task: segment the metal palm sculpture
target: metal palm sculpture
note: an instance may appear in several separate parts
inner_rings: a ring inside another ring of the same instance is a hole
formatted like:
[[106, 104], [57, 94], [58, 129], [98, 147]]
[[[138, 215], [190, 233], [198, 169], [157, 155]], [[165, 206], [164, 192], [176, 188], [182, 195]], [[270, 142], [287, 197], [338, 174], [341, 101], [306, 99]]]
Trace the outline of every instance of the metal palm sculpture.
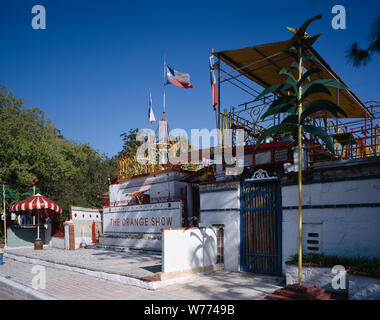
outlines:
[[286, 52], [295, 60], [289, 67], [296, 70], [297, 74], [297, 78], [288, 70], [284, 68], [279, 73], [288, 77], [285, 84], [278, 84], [268, 87], [255, 98], [257, 100], [270, 93], [282, 95], [271, 104], [261, 118], [263, 120], [269, 116], [282, 113], [286, 115], [282, 122], [278, 125], [270, 127], [261, 134], [256, 143], [256, 148], [265, 138], [274, 134], [289, 133], [293, 133], [296, 137], [298, 141], [298, 183], [299, 195], [298, 199], [299, 221], [299, 285], [302, 285], [302, 174], [302, 133], [308, 133], [318, 137], [324, 142], [329, 150], [333, 152], [333, 144], [329, 135], [323, 130], [316, 126], [308, 124], [308, 119], [320, 112], [328, 112], [337, 117], [340, 115], [347, 116], [345, 112], [335, 104], [329, 100], [323, 99], [313, 100], [309, 101], [311, 96], [315, 94], [324, 93], [331, 96], [330, 86], [348, 91], [348, 88], [338, 81], [331, 79], [320, 79], [313, 81], [310, 80], [310, 75], [321, 72], [320, 68], [313, 68], [307, 71], [303, 66], [303, 61], [310, 60], [318, 61], [314, 56], [305, 56], [306, 51], [317, 39], [321, 35], [310, 36], [305, 32], [310, 23], [323, 17], [319, 15], [308, 20], [298, 29], [288, 28], [294, 35], [290, 41], [290, 47]]

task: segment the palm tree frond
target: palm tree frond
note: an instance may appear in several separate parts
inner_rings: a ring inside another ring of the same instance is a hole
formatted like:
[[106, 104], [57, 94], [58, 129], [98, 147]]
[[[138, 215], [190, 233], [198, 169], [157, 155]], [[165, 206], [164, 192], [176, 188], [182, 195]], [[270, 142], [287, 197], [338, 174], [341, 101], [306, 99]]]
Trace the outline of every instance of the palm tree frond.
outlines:
[[369, 50], [365, 50], [360, 48], [356, 42], [355, 42], [351, 44], [349, 48], [346, 52], [346, 56], [347, 62], [351, 64], [355, 67], [366, 66], [371, 59], [371, 56]]

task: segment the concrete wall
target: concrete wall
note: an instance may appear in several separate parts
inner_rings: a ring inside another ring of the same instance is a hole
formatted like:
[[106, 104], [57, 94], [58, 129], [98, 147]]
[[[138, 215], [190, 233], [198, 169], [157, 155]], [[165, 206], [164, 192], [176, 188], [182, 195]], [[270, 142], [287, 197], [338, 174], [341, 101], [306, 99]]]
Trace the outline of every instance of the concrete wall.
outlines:
[[114, 246], [121, 246], [157, 250], [162, 250], [161, 237], [162, 239], [161, 230], [164, 228], [177, 228], [182, 227], [182, 223], [183, 205], [182, 201], [175, 201], [173, 202], [167, 202], [151, 204], [104, 208], [104, 235], [99, 238], [99, 243], [103, 245]]
[[51, 242], [50, 240], [49, 246], [54, 248], [65, 249], [65, 238], [63, 237], [51, 237]]
[[[302, 279], [303, 283], [311, 284], [318, 288], [324, 288], [327, 292], [336, 293], [348, 293], [348, 283], [349, 275], [346, 273], [342, 281], [345, 280], [345, 282], [339, 284], [339, 288], [343, 289], [334, 289], [332, 285], [334, 277], [336, 277], [337, 274], [332, 273], [332, 268], [326, 267], [302, 266]], [[290, 264], [286, 264], [286, 284], [298, 284], [298, 265]]]
[[126, 196], [128, 194], [137, 191], [147, 190], [146, 194], [149, 194], [152, 203], [162, 201], [166, 201], [169, 196], [175, 200], [179, 200], [182, 194], [186, 195], [186, 183], [177, 181], [186, 174], [182, 172], [176, 171], [169, 171], [140, 177], [136, 177], [129, 180], [124, 181], [119, 184], [110, 185], [110, 206], [118, 206], [127, 205], [131, 202], [136, 202], [135, 197]]
[[91, 223], [94, 221], [97, 222], [101, 222], [102, 220], [102, 214], [103, 210], [99, 208], [91, 208], [76, 206], [70, 206], [70, 219], [75, 223], [78, 221], [82, 222]]
[[[79, 248], [82, 241], [84, 241], [87, 246], [93, 244], [93, 240], [92, 233], [93, 224], [95, 221], [95, 229], [97, 237], [102, 234], [102, 220], [103, 210], [98, 208], [91, 208], [76, 206], [70, 206], [70, 215], [71, 221], [74, 226], [75, 244], [75, 249]], [[68, 236], [68, 230], [65, 229], [65, 238], [69, 237]], [[68, 241], [65, 246], [68, 250]]]
[[[66, 221], [64, 229], [65, 231], [64, 243], [64, 247], [65, 249], [69, 249], [69, 224], [72, 224], [74, 227], [74, 237], [75, 249], [76, 249], [80, 248], [80, 244], [84, 241], [85, 245], [89, 245], [93, 244], [92, 231], [92, 222], [86, 221], [85, 220], [81, 221], [78, 220], [74, 222], [71, 220], [67, 222]], [[101, 230], [102, 226], [101, 227], [101, 222], [95, 222], [96, 228], [96, 230]], [[58, 243], [57, 240], [56, 243]]]
[[[348, 295], [349, 300], [380, 300], [380, 279], [366, 276], [359, 276], [348, 273], [342, 278], [343, 283], [339, 283], [339, 289], [334, 289], [332, 285], [334, 277], [336, 277], [336, 274], [332, 273], [332, 268], [320, 267], [303, 266], [302, 271], [302, 277], [304, 283], [312, 284], [319, 288], [323, 288], [328, 292], [349, 294]], [[286, 266], [286, 284], [294, 284], [298, 283], [298, 265], [288, 264]]]
[[[303, 184], [303, 247], [305, 252], [310, 252], [351, 257], [380, 257], [380, 179], [367, 179], [363, 180], [357, 180], [308, 184]], [[296, 185], [282, 186], [283, 216], [283, 264], [292, 255], [297, 253], [298, 249], [298, 190]], [[307, 240], [318, 240], [318, 244], [307, 244]], [[319, 236], [314, 238], [307, 237], [311, 234]], [[314, 247], [319, 250], [309, 250]]]
[[75, 244], [76, 249], [80, 247], [81, 242], [84, 241], [86, 245], [89, 245], [93, 243], [92, 240], [92, 222], [82, 221], [75, 221], [74, 224]]
[[217, 262], [217, 234], [216, 229], [208, 227], [196, 228], [163, 229], [162, 271], [164, 273], [185, 271], [198, 268], [206, 268], [215, 265]]
[[203, 185], [200, 185], [200, 226], [210, 226], [214, 224], [220, 224], [224, 225], [224, 266], [226, 270], [232, 271], [236, 271], [240, 270], [240, 182], [225, 182], [223, 183], [219, 183]]
[[158, 251], [162, 251], [162, 245], [161, 236], [149, 236], [145, 237], [123, 236], [114, 237], [106, 236], [101, 236], [99, 240], [99, 244], [105, 246], [124, 247], [128, 247], [140, 249], [144, 249]]

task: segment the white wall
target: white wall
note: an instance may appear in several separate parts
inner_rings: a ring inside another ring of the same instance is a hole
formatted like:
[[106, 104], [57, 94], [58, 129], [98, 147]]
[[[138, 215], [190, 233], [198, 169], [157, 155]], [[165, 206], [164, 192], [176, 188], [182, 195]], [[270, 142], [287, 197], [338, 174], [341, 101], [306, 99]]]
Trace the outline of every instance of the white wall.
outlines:
[[152, 250], [161, 251], [162, 247], [162, 240], [158, 238], [160, 238], [160, 236], [155, 239], [140, 238], [138, 239], [123, 237], [111, 237], [103, 236], [99, 238], [99, 244], [102, 245], [109, 246], [124, 247], [128, 247], [140, 249], [147, 249]]
[[[380, 257], [380, 208], [370, 206], [380, 202], [380, 179], [362, 180], [308, 184], [303, 185], [303, 206], [331, 206], [327, 208], [303, 208], [303, 240], [307, 237], [307, 230], [318, 230], [319, 234], [320, 250], [316, 252], [328, 255], [338, 255], [350, 257]], [[298, 253], [298, 192], [297, 186], [282, 186], [283, 222], [282, 228], [283, 236], [283, 270], [285, 270], [284, 262], [292, 255]], [[307, 244], [303, 241], [303, 249], [307, 252]], [[337, 204], [341, 207], [331, 207]]]
[[224, 268], [229, 271], [240, 271], [240, 211], [234, 211], [224, 212], [216, 211], [214, 212], [201, 213], [201, 221], [200, 226], [210, 226], [214, 224], [224, 224]]
[[200, 192], [200, 206], [201, 210], [224, 209], [236, 209], [240, 210], [240, 194], [238, 189], [232, 190], [223, 191], [223, 189], [220, 189], [221, 191], [216, 190], [212, 192], [206, 191]]
[[239, 183], [232, 185], [228, 183], [220, 184], [200, 186], [200, 226], [210, 226], [213, 224], [224, 224], [224, 266], [226, 270], [232, 271], [236, 271], [240, 270], [240, 192], [240, 188], [235, 188], [232, 190], [226, 190], [240, 185]]
[[49, 245], [51, 247], [56, 248], [65, 249], [65, 238], [63, 237], [52, 237], [50, 242]]
[[170, 195], [170, 197], [180, 197], [181, 191], [182, 188], [186, 188], [186, 182], [179, 182], [178, 180], [185, 175], [183, 172], [175, 171], [169, 171], [140, 177], [136, 177], [122, 182], [119, 184], [110, 185], [110, 206], [117, 206], [128, 205], [129, 201], [135, 200], [135, 197], [130, 197], [126, 195], [136, 191], [148, 190], [145, 194], [149, 194], [152, 202], [158, 202], [160, 197], [164, 200]]
[[102, 214], [103, 210], [101, 209], [95, 208], [91, 208], [76, 206], [70, 206], [70, 218], [75, 224], [78, 220], [80, 222], [92, 223], [93, 221], [97, 222], [101, 222], [102, 220]]
[[76, 249], [80, 247], [80, 246], [83, 239], [87, 246], [93, 244], [93, 237], [92, 233], [93, 223], [94, 221], [97, 227], [97, 230], [101, 231], [102, 213], [102, 209], [95, 208], [91, 208], [76, 206], [70, 206], [70, 214], [71, 220], [74, 224], [75, 244]]
[[196, 268], [212, 266], [216, 264], [217, 260], [217, 242], [216, 229], [207, 227], [205, 228], [195, 228], [183, 229], [185, 228], [171, 230], [169, 229], [163, 230], [162, 253], [162, 269], [163, 273], [184, 271]]
[[[369, 204], [376, 203], [380, 203], [380, 179], [368, 179], [364, 180], [355, 180], [347, 181], [331, 182], [308, 184], [303, 184], [302, 189], [303, 191], [302, 195], [303, 205], [324, 205], [347, 204], [352, 204], [365, 203]], [[283, 207], [292, 206], [298, 206], [298, 185], [282, 186], [282, 199]]]

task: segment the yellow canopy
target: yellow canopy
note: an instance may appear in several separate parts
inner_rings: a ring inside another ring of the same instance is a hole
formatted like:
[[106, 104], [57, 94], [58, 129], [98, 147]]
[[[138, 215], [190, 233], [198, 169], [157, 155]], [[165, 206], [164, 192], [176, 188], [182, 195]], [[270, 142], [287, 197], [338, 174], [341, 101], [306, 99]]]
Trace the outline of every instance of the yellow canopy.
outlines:
[[[288, 79], [286, 75], [278, 74], [283, 67], [290, 71], [294, 70], [290, 66], [294, 59], [284, 51], [290, 49], [290, 40], [287, 41], [277, 42], [268, 44], [238, 49], [218, 52], [214, 53], [215, 56], [244, 76], [265, 88], [276, 84], [283, 83]], [[329, 96], [323, 93], [313, 95], [313, 99], [327, 99], [339, 105], [347, 114], [348, 118], [372, 118], [373, 116], [362, 102], [352, 91], [340, 90], [333, 88], [329, 88], [333, 96]], [[342, 83], [348, 87], [343, 81], [311, 46], [307, 51], [306, 55], [312, 55], [320, 61], [308, 60], [304, 61], [304, 67], [308, 70], [318, 67], [322, 72], [311, 75], [311, 81], [319, 79], [334, 79]], [[236, 72], [232, 72], [230, 76], [236, 76]]]

